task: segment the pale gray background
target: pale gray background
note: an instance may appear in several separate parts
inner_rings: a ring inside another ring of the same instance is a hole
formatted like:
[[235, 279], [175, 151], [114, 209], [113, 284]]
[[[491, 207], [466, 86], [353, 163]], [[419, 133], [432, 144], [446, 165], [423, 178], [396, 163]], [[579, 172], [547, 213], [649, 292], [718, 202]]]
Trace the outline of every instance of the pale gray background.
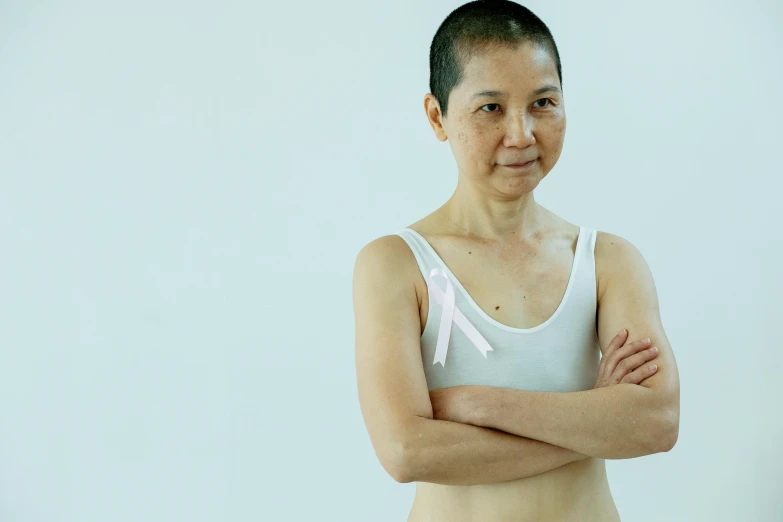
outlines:
[[[456, 169], [448, 144], [436, 140], [424, 117], [429, 44], [441, 20], [462, 2], [151, 2], [14, 2], [0, 1], [0, 475], [0, 519], [4, 522], [403, 521], [410, 509], [416, 485], [395, 483], [377, 462], [359, 409], [355, 373], [351, 279], [354, 257], [365, 243], [409, 225], [441, 205], [456, 187]], [[623, 521], [783, 521], [781, 383], [781, 163], [783, 7], [776, 1], [584, 2], [527, 2], [550, 27], [561, 52], [568, 127], [563, 156], [536, 191], [536, 200], [571, 222], [621, 235], [641, 249], [655, 276], [665, 328], [675, 352], [682, 381], [679, 443], [671, 452], [635, 459], [606, 461], [611, 488]]]

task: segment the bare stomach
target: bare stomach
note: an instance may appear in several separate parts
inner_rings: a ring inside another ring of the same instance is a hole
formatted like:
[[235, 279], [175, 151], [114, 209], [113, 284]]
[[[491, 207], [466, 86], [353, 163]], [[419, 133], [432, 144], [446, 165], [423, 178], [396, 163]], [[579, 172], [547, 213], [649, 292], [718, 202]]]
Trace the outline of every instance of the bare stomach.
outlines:
[[609, 488], [604, 459], [588, 458], [570, 463], [541, 474], [500, 483], [464, 486], [445, 485], [416, 481], [416, 494], [407, 522], [534, 522], [621, 522]]

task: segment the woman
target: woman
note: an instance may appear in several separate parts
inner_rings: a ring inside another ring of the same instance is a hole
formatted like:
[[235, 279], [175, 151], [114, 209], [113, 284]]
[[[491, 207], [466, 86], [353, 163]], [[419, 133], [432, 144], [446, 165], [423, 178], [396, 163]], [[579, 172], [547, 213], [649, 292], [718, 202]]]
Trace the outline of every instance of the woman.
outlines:
[[386, 471], [399, 482], [416, 482], [416, 495], [408, 521], [620, 521], [608, 484], [604, 459], [637, 457], [671, 449], [676, 442], [679, 420], [679, 380], [673, 353], [661, 325], [652, 275], [638, 250], [621, 237], [572, 224], [535, 202], [534, 190], [559, 159], [564, 140], [566, 121], [559, 54], [548, 28], [530, 10], [510, 1], [477, 1], [463, 5], [448, 16], [435, 35], [430, 52], [430, 89], [423, 102], [429, 122], [439, 141], [449, 141], [458, 167], [457, 189], [443, 206], [397, 233], [374, 240], [360, 251], [354, 269], [353, 293], [356, 324], [356, 363], [360, 406], [376, 454]]

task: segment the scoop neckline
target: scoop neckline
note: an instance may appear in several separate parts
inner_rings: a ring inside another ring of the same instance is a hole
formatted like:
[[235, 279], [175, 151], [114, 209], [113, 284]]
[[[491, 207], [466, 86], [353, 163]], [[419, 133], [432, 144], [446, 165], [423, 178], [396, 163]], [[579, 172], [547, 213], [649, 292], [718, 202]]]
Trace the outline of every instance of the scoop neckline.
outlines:
[[[583, 243], [585, 228], [580, 226], [574, 253], [574, 259], [572, 264], [566, 289], [562, 298], [558, 306], [551, 316], [544, 322], [536, 326], [529, 328], [515, 328], [500, 322], [491, 317], [479, 306], [457, 278], [453, 274], [448, 266], [442, 259], [429, 242], [420, 234], [414, 230], [407, 227], [403, 229], [408, 231], [418, 237], [444, 270], [453, 283], [462, 293], [469, 305], [485, 320], [494, 326], [503, 330], [515, 333], [527, 334], [536, 332], [546, 327], [554, 321], [564, 308], [573, 287], [579, 263], [581, 247]], [[430, 323], [430, 315], [428, 315], [427, 323]], [[427, 301], [431, 304], [431, 299]]]

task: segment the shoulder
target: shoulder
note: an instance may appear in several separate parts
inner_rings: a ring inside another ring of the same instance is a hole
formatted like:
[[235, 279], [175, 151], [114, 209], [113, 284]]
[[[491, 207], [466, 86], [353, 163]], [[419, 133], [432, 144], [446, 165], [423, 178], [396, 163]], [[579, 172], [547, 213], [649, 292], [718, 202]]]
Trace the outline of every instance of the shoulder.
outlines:
[[597, 230], [596, 233], [595, 256], [604, 256], [621, 254], [625, 251], [636, 248], [630, 241], [623, 237], [609, 232]]
[[648, 272], [649, 268], [639, 249], [629, 240], [619, 235], [603, 231], [596, 231], [596, 237], [594, 254], [599, 288], [598, 298], [599, 302], [612, 278], [618, 278], [626, 274], [638, 273], [639, 271]]
[[381, 285], [394, 284], [412, 284], [416, 281], [415, 276], [418, 272], [418, 265], [412, 251], [404, 239], [396, 234], [390, 234], [375, 239], [364, 245], [357, 254], [354, 264], [354, 284], [361, 280], [369, 284], [379, 284], [378, 291], [383, 290]]
[[389, 234], [375, 239], [364, 245], [357, 254], [355, 262], [355, 268], [374, 269], [382, 268], [397, 271], [404, 268], [411, 259], [415, 262], [413, 254], [406, 242], [402, 237], [396, 234]]

